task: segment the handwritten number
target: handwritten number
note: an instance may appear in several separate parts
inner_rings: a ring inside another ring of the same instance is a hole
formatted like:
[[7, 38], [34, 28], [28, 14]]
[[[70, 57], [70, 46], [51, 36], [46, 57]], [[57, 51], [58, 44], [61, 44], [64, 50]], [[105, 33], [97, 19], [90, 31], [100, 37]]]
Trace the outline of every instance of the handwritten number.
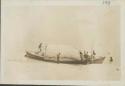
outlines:
[[109, 0], [103, 0], [103, 4], [106, 5], [110, 5], [111, 3], [111, 1]]

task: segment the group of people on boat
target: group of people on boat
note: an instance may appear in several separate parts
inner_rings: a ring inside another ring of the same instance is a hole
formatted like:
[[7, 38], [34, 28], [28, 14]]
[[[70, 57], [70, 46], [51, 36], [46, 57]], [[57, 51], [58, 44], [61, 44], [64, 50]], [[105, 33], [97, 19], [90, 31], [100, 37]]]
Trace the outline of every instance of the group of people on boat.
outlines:
[[94, 50], [93, 50], [91, 55], [88, 54], [88, 51], [84, 51], [84, 55], [82, 52], [83, 51], [79, 51], [80, 56], [81, 60], [81, 62], [87, 62], [85, 63], [92, 62], [92, 60], [94, 60], [96, 54]]
[[[85, 63], [92, 63], [95, 58], [96, 53], [95, 50], [92, 51], [91, 55], [88, 54], [88, 51], [86, 51], [84, 50], [84, 53], [82, 51], [79, 51], [79, 54], [81, 59], [81, 63], [85, 62]], [[38, 49], [40, 50], [37, 53], [39, 53], [42, 52], [42, 56], [45, 56], [46, 53], [47, 45], [45, 47], [44, 50], [42, 50], [43, 43], [41, 43], [39, 44]], [[57, 53], [57, 63], [60, 63], [61, 52]], [[113, 62], [113, 58], [112, 57], [110, 57], [110, 60], [108, 61]], [[44, 51], [44, 52], [43, 52]]]

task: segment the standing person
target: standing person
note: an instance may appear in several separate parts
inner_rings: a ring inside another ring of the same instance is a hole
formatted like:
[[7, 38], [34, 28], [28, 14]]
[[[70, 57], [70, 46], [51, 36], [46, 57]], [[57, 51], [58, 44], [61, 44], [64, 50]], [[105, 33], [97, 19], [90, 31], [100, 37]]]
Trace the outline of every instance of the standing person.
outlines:
[[81, 62], [83, 62], [83, 54], [80, 50], [79, 54], [80, 53]]
[[57, 63], [61, 62], [60, 61], [60, 57], [61, 53], [59, 52], [57, 55]]
[[92, 56], [92, 60], [96, 59], [95, 58], [95, 54], [96, 55], [95, 51], [93, 50]]
[[44, 43], [40, 43], [38, 46], [38, 52], [35, 53], [38, 54], [42, 51], [42, 44]]
[[110, 63], [113, 62], [113, 58], [111, 54], [111, 52], [108, 52], [109, 61]]
[[44, 56], [46, 56], [46, 51], [48, 46], [46, 45], [45, 47]]
[[88, 63], [88, 56], [89, 58], [88, 52], [84, 52], [84, 58], [86, 59], [86, 63]]
[[96, 54], [94, 50], [93, 49], [93, 54], [95, 57]]
[[89, 57], [88, 50], [86, 54], [87, 62], [88, 64], [89, 61]]
[[42, 50], [42, 43], [40, 43], [38, 47], [40, 53]]
[[113, 62], [113, 58], [111, 56], [110, 58], [110, 62]]

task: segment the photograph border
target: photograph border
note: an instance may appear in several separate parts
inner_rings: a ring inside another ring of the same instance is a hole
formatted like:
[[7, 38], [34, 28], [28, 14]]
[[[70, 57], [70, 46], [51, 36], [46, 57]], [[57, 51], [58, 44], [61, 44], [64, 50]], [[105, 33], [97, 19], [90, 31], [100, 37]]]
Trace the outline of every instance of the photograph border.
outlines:
[[[1, 58], [0, 63], [1, 65], [0, 70], [0, 74], [1, 78], [0, 79], [2, 84], [28, 84], [49, 85], [83, 85], [96, 86], [94, 85], [99, 86], [103, 85], [106, 86], [124, 86], [125, 84], [125, 61], [124, 63], [125, 59], [125, 37], [124, 39], [125, 35], [124, 33], [125, 31], [125, 1], [123, 0], [87, 0], [89, 1], [85, 0], [81, 1], [83, 0], [46, 0], [48, 1], [44, 0], [30, 0], [32, 1], [26, 0], [1, 0], [1, 15], [2, 17], [3, 8], [2, 10], [3, 5], [32, 5], [37, 6], [41, 5], [46, 6], [61, 6], [59, 5], [68, 6], [81, 6], [79, 5], [84, 6], [88, 5], [101, 6], [107, 6], [105, 7], [113, 6], [117, 5], [120, 6], [120, 34], [121, 32], [120, 36], [120, 40], [121, 46], [120, 44], [121, 52], [121, 79], [116, 81], [92, 81], [76, 80], [21, 80], [17, 82], [10, 82], [4, 81], [4, 71], [5, 63], [5, 59], [2, 55], [2, 51], [3, 47], [1, 46], [0, 45], [1, 53], [0, 52]], [[3, 20], [1, 16], [1, 28], [0, 33], [2, 34], [3, 30], [2, 32], [3, 25], [2, 27], [2, 20]], [[2, 35], [0, 39], [1, 41], [2, 39]], [[2, 40], [0, 44], [2, 45]], [[111, 3], [108, 3], [109, 2]]]

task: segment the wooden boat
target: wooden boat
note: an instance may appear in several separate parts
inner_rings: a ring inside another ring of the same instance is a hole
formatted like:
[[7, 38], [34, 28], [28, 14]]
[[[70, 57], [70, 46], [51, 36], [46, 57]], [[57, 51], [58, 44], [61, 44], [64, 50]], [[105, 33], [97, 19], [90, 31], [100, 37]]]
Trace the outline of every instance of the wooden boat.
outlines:
[[36, 53], [32, 52], [30, 52], [26, 51], [26, 55], [24, 56], [29, 57], [33, 57], [44, 58], [44, 56], [41, 56]]
[[[61, 57], [61, 59], [64, 59], [60, 61], [60, 63], [72, 63], [72, 64], [81, 64], [81, 63], [84, 63], [84, 64], [102, 64], [105, 58], [105, 57], [100, 57], [92, 60], [91, 59], [85, 60], [82, 62], [77, 59], [69, 58], [69, 57]], [[42, 60], [42, 61], [47, 61], [47, 62], [54, 62], [54, 63], [57, 63], [57, 58], [56, 57], [47, 57], [47, 56], [42, 56], [42, 55], [40, 55], [37, 53], [26, 51], [26, 53], [25, 56], [33, 59]], [[65, 60], [64, 60], [65, 59]]]

